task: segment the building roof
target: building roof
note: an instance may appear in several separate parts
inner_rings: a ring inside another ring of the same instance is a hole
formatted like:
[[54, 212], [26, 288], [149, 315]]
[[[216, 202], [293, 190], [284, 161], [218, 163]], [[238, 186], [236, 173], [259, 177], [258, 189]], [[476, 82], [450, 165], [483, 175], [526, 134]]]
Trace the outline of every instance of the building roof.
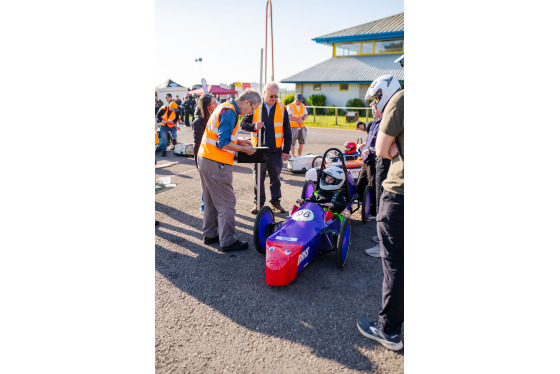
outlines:
[[331, 43], [349, 41], [386, 38], [395, 37], [404, 37], [404, 12], [399, 14], [398, 14], [346, 29], [323, 35], [316, 38], [312, 39], [318, 43], [333, 44]]
[[379, 76], [384, 75], [392, 75], [400, 81], [404, 81], [404, 71], [399, 63], [395, 63], [395, 54], [386, 54], [382, 55], [367, 55], [357, 56], [335, 57], [320, 63], [296, 74], [281, 80], [280, 83], [370, 83]]
[[157, 89], [169, 87], [185, 87], [175, 82], [170, 79], [169, 79], [167, 80], [155, 88]]

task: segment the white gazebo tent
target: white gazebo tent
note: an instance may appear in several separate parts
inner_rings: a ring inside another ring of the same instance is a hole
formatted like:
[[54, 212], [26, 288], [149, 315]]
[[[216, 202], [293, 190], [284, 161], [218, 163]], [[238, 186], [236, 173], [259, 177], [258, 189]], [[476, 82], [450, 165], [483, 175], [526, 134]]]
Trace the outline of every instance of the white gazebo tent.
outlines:
[[168, 79], [160, 85], [156, 87], [156, 94], [158, 99], [159, 99], [166, 105], [167, 103], [164, 96], [168, 93], [172, 94], [174, 100], [177, 94], [182, 101], [187, 94], [188, 89], [175, 82], [170, 79]]

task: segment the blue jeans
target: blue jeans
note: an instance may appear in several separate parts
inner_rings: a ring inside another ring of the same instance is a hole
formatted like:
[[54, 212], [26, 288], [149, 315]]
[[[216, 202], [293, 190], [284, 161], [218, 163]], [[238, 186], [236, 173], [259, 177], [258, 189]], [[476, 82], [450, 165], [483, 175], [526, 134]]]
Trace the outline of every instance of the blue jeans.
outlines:
[[172, 134], [173, 138], [177, 139], [177, 126], [169, 127], [166, 125], [161, 125], [161, 130], [160, 128], [161, 136], [162, 150], [165, 152], [167, 148], [168, 142], [168, 132], [170, 131]]

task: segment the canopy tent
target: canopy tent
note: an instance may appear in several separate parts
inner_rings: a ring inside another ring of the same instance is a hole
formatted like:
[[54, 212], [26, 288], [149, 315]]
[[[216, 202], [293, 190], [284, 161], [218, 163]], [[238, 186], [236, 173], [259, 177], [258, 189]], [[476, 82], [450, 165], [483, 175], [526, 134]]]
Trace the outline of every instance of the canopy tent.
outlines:
[[164, 82], [156, 87], [156, 94], [159, 99], [166, 104], [167, 104], [165, 100], [165, 95], [168, 93], [172, 94], [174, 100], [177, 94], [182, 101], [187, 94], [188, 89], [185, 87], [169, 79]]
[[[209, 93], [213, 93], [219, 96], [222, 95], [238, 95], [237, 91], [233, 90], [226, 89], [216, 85], [208, 85], [207, 88]], [[187, 93], [190, 95], [194, 94], [201, 95], [204, 93], [203, 88], [197, 88], [199, 89], [192, 90]]]

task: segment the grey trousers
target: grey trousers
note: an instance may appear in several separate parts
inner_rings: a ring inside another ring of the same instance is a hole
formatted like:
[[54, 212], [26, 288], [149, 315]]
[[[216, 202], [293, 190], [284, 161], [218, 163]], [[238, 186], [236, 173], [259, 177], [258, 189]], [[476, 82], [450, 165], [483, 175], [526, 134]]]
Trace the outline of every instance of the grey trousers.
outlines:
[[233, 187], [233, 174], [232, 165], [224, 164], [198, 156], [198, 169], [200, 176], [205, 206], [202, 231], [204, 236], [211, 238], [219, 237], [219, 242], [221, 247], [231, 245], [237, 241], [235, 233], [235, 211], [236, 199]]

